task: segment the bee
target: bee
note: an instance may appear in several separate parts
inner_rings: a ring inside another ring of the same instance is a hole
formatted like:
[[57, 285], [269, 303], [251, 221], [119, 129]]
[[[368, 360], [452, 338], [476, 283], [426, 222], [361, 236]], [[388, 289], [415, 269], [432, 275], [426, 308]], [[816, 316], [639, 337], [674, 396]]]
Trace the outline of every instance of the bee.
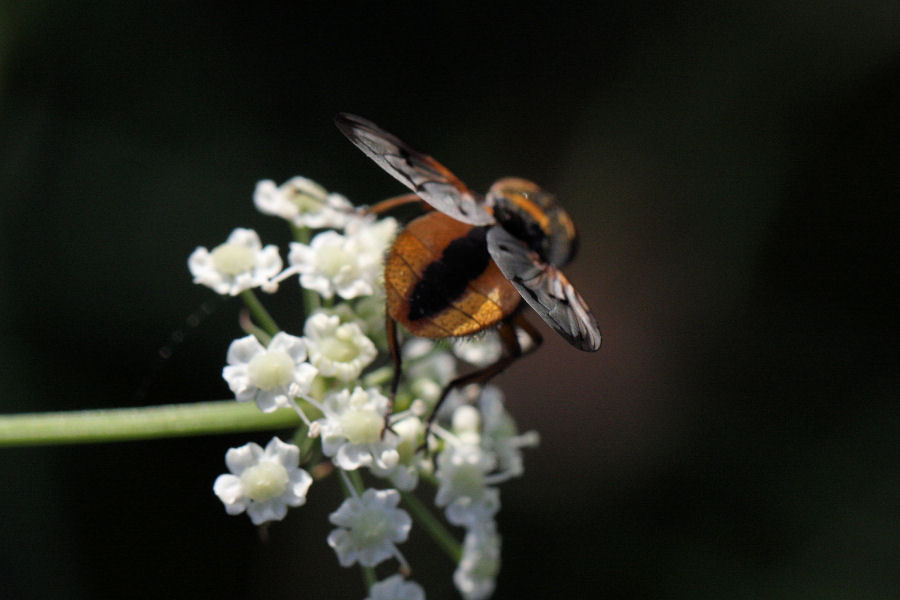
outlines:
[[[366, 119], [340, 112], [334, 120], [339, 130], [368, 157], [413, 192], [375, 204], [368, 212], [377, 214], [407, 203], [423, 203], [428, 211], [408, 223], [397, 236], [385, 260], [384, 274], [388, 344], [395, 365], [390, 398], [394, 397], [403, 371], [397, 336], [398, 322], [414, 335], [435, 339], [468, 336], [496, 326], [504, 349], [497, 362], [452, 380], [444, 389], [429, 419], [429, 423], [452, 388], [487, 381], [527, 352], [533, 351], [542, 343], [542, 335], [522, 316], [523, 299], [546, 323], [577, 349], [590, 352], [598, 351], [602, 339], [597, 323], [585, 302], [559, 269], [573, 258], [578, 242], [573, 221], [552, 195], [528, 180], [510, 177], [497, 180], [483, 196], [469, 189], [461, 180], [432, 157], [418, 151]], [[524, 351], [516, 331], [523, 331], [532, 342]]]

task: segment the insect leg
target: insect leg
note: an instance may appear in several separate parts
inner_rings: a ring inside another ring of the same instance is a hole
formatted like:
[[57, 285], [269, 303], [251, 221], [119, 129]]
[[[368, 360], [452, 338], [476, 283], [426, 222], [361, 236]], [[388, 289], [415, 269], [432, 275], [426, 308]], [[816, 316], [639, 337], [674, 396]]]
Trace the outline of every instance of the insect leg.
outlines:
[[543, 341], [543, 337], [533, 324], [524, 317], [521, 312], [517, 312], [514, 318], [515, 325], [524, 331], [530, 338], [532, 343], [530, 347], [526, 348], [522, 351], [522, 356], [529, 354], [539, 348]]
[[[501, 372], [520, 357], [533, 351], [542, 343], [542, 337], [538, 331], [517, 312], [515, 314], [503, 320], [498, 327], [498, 331], [505, 353], [495, 362], [483, 368], [456, 378], [446, 385], [427, 421], [426, 432], [430, 431], [431, 425], [444, 401], [452, 389], [475, 383], [482, 384]], [[522, 328], [531, 339], [533, 343], [524, 350], [519, 342], [516, 327]]]
[[386, 328], [388, 347], [394, 363], [394, 370], [391, 385], [388, 410], [384, 418], [384, 427], [382, 431], [382, 435], [387, 431], [392, 431], [390, 424], [390, 418], [393, 412], [394, 401], [402, 372], [402, 360], [397, 335], [397, 322], [388, 314], [386, 314]]
[[388, 313], [386, 316], [386, 331], [389, 350], [394, 363], [394, 371], [391, 384], [390, 399], [392, 405], [398, 388], [402, 371], [402, 360], [397, 335], [397, 323]]

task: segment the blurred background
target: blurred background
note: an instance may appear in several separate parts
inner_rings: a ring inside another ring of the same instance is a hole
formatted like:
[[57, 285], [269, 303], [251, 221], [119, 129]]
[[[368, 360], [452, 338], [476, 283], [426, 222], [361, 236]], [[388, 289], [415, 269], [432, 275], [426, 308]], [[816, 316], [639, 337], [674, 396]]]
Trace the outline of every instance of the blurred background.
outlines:
[[[581, 228], [581, 254], [566, 272], [593, 308], [605, 336], [599, 354], [580, 354], [544, 327], [546, 346], [497, 379], [521, 428], [539, 430], [543, 444], [526, 455], [526, 475], [502, 487], [503, 562], [496, 598], [895, 598], [900, 585], [900, 468], [896, 275], [900, 69], [900, 6], [887, 2], [607, 2], [569, 11], [560, 3], [338, 3], [251, 5], [215, 2], [0, 2], [0, 411], [11, 413], [198, 401], [229, 396], [220, 375], [228, 342], [239, 335], [236, 302], [223, 303], [196, 328], [184, 323], [213, 293], [191, 283], [185, 259], [197, 245], [216, 246], [237, 226], [255, 227], [266, 241], [287, 245], [287, 230], [251, 207], [255, 181], [305, 175], [361, 204], [404, 191], [343, 138], [331, 123], [337, 110], [364, 115], [441, 160], [476, 190], [507, 174], [528, 177], [556, 193]], [[211, 489], [227, 449], [269, 434], [118, 444], [0, 450], [0, 596], [10, 598], [364, 597], [357, 571], [341, 569], [324, 541], [341, 494], [333, 484], [313, 486], [307, 506], [271, 527], [264, 543], [246, 518], [228, 518]], [[418, 532], [404, 548], [430, 598], [453, 598], [452, 567]], [[188, 334], [171, 359], [159, 363], [156, 351], [182, 328]], [[272, 300], [272, 311], [289, 316], [298, 302], [287, 287]]]

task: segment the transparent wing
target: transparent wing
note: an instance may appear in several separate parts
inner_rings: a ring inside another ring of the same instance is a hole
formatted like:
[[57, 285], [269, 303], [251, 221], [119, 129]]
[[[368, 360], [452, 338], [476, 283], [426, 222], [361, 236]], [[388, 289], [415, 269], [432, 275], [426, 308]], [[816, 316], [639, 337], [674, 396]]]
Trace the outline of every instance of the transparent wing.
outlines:
[[566, 278], [561, 271], [552, 266], [542, 262], [536, 253], [528, 249], [526, 245], [499, 226], [494, 226], [487, 232], [487, 243], [489, 253], [504, 275], [516, 288], [525, 301], [554, 329], [575, 347], [585, 351], [597, 351], [602, 343], [598, 325], [585, 302]]
[[386, 171], [436, 209], [459, 221], [475, 225], [487, 225], [495, 223], [495, 218], [483, 207], [483, 197], [471, 190], [445, 167], [431, 157], [415, 150], [392, 134], [383, 130], [373, 123], [360, 117], [340, 112], [335, 119], [336, 125], [349, 140]]

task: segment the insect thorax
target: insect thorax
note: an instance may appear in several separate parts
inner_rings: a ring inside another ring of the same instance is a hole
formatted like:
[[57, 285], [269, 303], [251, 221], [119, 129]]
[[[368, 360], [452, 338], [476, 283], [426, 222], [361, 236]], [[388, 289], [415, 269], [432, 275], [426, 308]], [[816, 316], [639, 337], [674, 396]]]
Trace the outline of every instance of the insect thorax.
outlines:
[[511, 234], [524, 242], [546, 262], [555, 266], [561, 266], [569, 262], [574, 255], [576, 244], [576, 235], [573, 223], [569, 216], [556, 201], [555, 197], [530, 181], [517, 178], [504, 178], [493, 184], [487, 195], [487, 203], [492, 208], [494, 216], [498, 223]]

